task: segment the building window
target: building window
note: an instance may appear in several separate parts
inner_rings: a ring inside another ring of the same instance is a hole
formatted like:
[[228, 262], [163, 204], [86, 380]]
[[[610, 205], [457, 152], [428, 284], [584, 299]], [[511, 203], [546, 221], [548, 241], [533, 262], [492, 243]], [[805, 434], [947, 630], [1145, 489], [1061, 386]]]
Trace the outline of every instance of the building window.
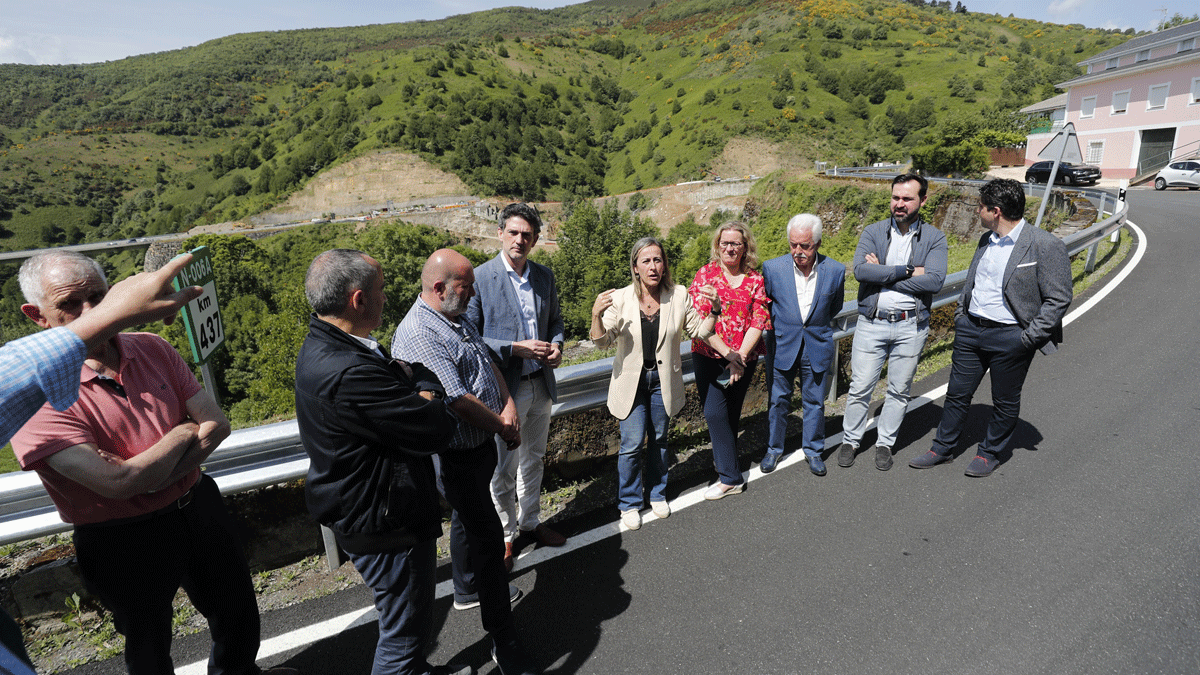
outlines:
[[1200, 77], [1192, 79], [1191, 87], [1190, 104], [1200, 104]]
[[1124, 90], [1126, 91], [1114, 92], [1112, 99], [1112, 115], [1121, 115], [1127, 112], [1130, 94], [1130, 90]]
[[1195, 37], [1181, 41], [1178, 46], [1177, 52], [1182, 52], [1189, 51], [1195, 48]]
[[1136, 62], [1142, 62], [1150, 59], [1150, 49], [1146, 49], [1138, 52], [1136, 58]]
[[1104, 141], [1089, 141], [1087, 147], [1087, 151], [1085, 163], [1092, 165], [1100, 165], [1103, 159]]
[[1097, 97], [1095, 96], [1082, 98], [1080, 114], [1081, 119], [1092, 118], [1095, 110]]
[[1167, 97], [1168, 99], [1170, 84], [1166, 83], [1149, 87], [1147, 110], [1160, 110], [1165, 108]]
[[1117, 68], [1119, 65], [1120, 57], [1115, 57], [1107, 60], [1105, 67], [1105, 70]]

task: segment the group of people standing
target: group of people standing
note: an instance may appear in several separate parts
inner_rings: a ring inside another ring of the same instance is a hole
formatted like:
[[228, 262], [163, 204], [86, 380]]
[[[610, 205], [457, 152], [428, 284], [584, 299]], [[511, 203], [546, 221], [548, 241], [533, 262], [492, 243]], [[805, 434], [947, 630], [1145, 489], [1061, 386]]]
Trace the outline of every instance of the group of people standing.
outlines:
[[[437, 538], [441, 533], [440, 493], [452, 508], [451, 543], [455, 609], [478, 607], [502, 675], [538, 673], [522, 646], [510, 608], [521, 592], [506, 580], [522, 545], [561, 546], [567, 540], [540, 520], [539, 499], [549, 423], [564, 335], [554, 274], [528, 259], [543, 226], [534, 208], [512, 203], [500, 214], [498, 256], [477, 268], [453, 249], [435, 251], [422, 268], [420, 293], [386, 350], [369, 336], [382, 322], [386, 283], [380, 263], [361, 251], [338, 249], [319, 254], [306, 273], [305, 293], [314, 311], [296, 365], [296, 406], [301, 438], [311, 462], [304, 491], [310, 513], [331, 531], [372, 590], [380, 620], [373, 674], [471, 673], [472, 667], [429, 665]], [[199, 467], [229, 432], [229, 422], [169, 344], [151, 334], [115, 334], [119, 327], [168, 315], [199, 289], [171, 293], [165, 282], [183, 264], [109, 288], [99, 265], [82, 255], [59, 251], [30, 258], [19, 272], [26, 316], [46, 330], [44, 336], [4, 347], [4, 367], [15, 387], [6, 391], [5, 435], [45, 402], [11, 441], [23, 468], [37, 471], [64, 521], [72, 523], [81, 573], [126, 639], [125, 662], [130, 673], [170, 673], [171, 600], [181, 586], [209, 621], [214, 643], [209, 672], [257, 674], [258, 616], [249, 570], [216, 485]], [[744, 397], [760, 358], [770, 379], [769, 441], [759, 469], [772, 472], [783, 454], [794, 381], [801, 379], [803, 429], [801, 446], [812, 474], [824, 476], [824, 403], [835, 348], [832, 324], [843, 305], [845, 266], [820, 254], [821, 220], [801, 213], [786, 225], [790, 253], [758, 265], [755, 239], [743, 223], [726, 223], [713, 236], [711, 258], [686, 289], [673, 283], [665, 248], [654, 237], [637, 241], [630, 254], [631, 285], [597, 295], [589, 335], [599, 346], [616, 345], [607, 407], [620, 421], [618, 499], [624, 527], [638, 530], [646, 498], [657, 518], [669, 518], [667, 430], [684, 403], [680, 341], [690, 335], [697, 382], [711, 436], [718, 480], [703, 493], [711, 501], [745, 490], [735, 446]], [[965, 474], [982, 478], [994, 472], [1017, 427], [1022, 386], [1036, 350], [1051, 354], [1062, 339], [1062, 319], [1072, 299], [1070, 263], [1061, 240], [1023, 221], [1025, 193], [1015, 180], [993, 180], [980, 189], [978, 212], [984, 226], [956, 312], [952, 367], [943, 414], [931, 449], [908, 463], [921, 470], [952, 460], [974, 392], [990, 371], [993, 406], [987, 432]], [[888, 382], [874, 455], [876, 469], [890, 470], [919, 354], [927, 337], [932, 298], [946, 279], [945, 235], [918, 216], [928, 188], [922, 177], [904, 174], [892, 181], [891, 216], [864, 229], [853, 260], [859, 310], [839, 466], [853, 465], [866, 429], [870, 399], [886, 362]], [[49, 366], [32, 380], [20, 360], [27, 344]], [[9, 624], [0, 622], [0, 639], [21, 656]]]
[[[499, 216], [500, 254], [477, 268], [453, 249], [433, 252], [421, 272], [422, 292], [396, 331], [389, 353], [369, 336], [381, 324], [385, 282], [380, 264], [362, 251], [330, 250], [313, 260], [304, 287], [315, 312], [297, 362], [296, 395], [301, 438], [312, 461], [305, 490], [309, 509], [336, 537], [375, 594], [381, 628], [373, 673], [470, 673], [469, 666], [431, 666], [426, 660], [430, 637], [439, 492], [451, 506], [451, 550], [455, 609], [477, 607], [503, 675], [538, 672], [521, 645], [510, 608], [521, 592], [506, 580], [522, 545], [562, 545], [567, 539], [541, 522], [538, 503], [549, 424], [564, 336], [554, 274], [528, 259], [543, 224], [534, 208], [512, 203]], [[589, 336], [599, 347], [615, 346], [607, 409], [621, 421], [617, 495], [622, 524], [638, 530], [646, 501], [657, 518], [668, 518], [669, 421], [685, 404], [679, 342], [691, 336], [696, 381], [710, 431], [718, 480], [703, 493], [711, 501], [745, 490], [735, 447], [743, 402], [760, 358], [770, 379], [769, 439], [760, 471], [773, 472], [783, 455], [794, 384], [800, 378], [803, 426], [801, 446], [811, 473], [824, 477], [824, 400], [836, 347], [833, 322], [843, 306], [846, 266], [821, 254], [821, 218], [800, 213], [786, 225], [790, 252], [758, 266], [755, 238], [742, 222], [720, 225], [712, 239], [712, 257], [686, 289], [673, 281], [665, 247], [653, 236], [636, 241], [630, 253], [631, 285], [601, 292], [593, 303]], [[979, 215], [989, 231], [979, 240], [956, 318], [953, 364], [944, 415], [932, 448], [909, 463], [923, 469], [952, 459], [969, 403], [985, 372], [991, 370], [994, 407], [986, 438], [966, 474], [989, 476], [1013, 434], [1025, 375], [1035, 350], [1053, 351], [1071, 295], [1069, 260], [1060, 240], [1023, 222], [1024, 192], [1016, 181], [996, 180], [980, 190]], [[870, 400], [886, 362], [888, 382], [874, 455], [876, 469], [890, 470], [917, 363], [927, 336], [932, 299], [945, 282], [947, 238], [918, 214], [928, 191], [924, 177], [905, 173], [892, 182], [890, 217], [866, 227], [855, 252], [853, 272], [859, 282], [857, 323], [840, 467], [853, 465], [867, 426]]]

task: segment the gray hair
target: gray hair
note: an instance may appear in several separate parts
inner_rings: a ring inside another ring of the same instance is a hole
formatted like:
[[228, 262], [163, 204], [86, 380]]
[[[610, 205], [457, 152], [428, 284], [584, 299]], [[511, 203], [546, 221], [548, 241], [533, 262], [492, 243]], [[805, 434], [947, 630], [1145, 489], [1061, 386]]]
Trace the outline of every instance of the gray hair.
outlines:
[[19, 271], [19, 286], [27, 303], [40, 307], [44, 301], [44, 276], [47, 272], [58, 269], [69, 270], [77, 275], [71, 278], [76, 279], [93, 274], [107, 287], [107, 281], [103, 268], [97, 261], [82, 254], [72, 251], [50, 251], [35, 255], [24, 262]]
[[813, 239], [814, 243], [820, 243], [822, 234], [822, 222], [820, 218], [813, 214], [804, 213], [793, 216], [788, 222], [786, 230], [786, 236], [790, 239], [791, 232], [811, 229]]
[[311, 264], [305, 277], [305, 295], [317, 316], [340, 316], [346, 308], [353, 291], [367, 289], [377, 271], [363, 252], [349, 249], [333, 249], [317, 256]]

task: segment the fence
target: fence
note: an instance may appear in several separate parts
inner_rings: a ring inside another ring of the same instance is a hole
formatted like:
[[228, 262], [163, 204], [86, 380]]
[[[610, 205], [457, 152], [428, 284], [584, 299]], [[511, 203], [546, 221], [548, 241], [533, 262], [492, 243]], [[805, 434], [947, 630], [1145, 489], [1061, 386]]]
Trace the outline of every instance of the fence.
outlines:
[[[293, 420], [234, 431], [205, 464], [205, 471], [216, 480], [223, 493], [230, 494], [304, 478], [309, 461], [301, 446], [297, 422]], [[61, 521], [41, 482], [33, 472], [18, 472], [0, 475], [0, 546], [69, 530], [70, 525]], [[552, 408], [552, 415], [559, 416], [602, 407], [606, 402], [613, 359], [608, 359], [562, 368], [557, 372], [559, 400]], [[1128, 206], [1104, 190], [1079, 190], [1097, 204], [1102, 220], [1094, 225], [1064, 238], [1069, 256], [1088, 251], [1088, 272], [1094, 267], [1099, 242], [1117, 231], [1124, 224]], [[955, 302], [961, 293], [967, 274], [965, 270], [948, 275], [943, 289], [934, 298], [935, 308]], [[852, 336], [858, 315], [855, 303], [850, 303], [836, 318], [836, 341]], [[693, 382], [690, 344], [681, 343], [685, 382]], [[858, 168], [853, 175], [890, 180], [896, 173], [878, 174], [880, 167]], [[984, 181], [943, 181], [980, 186]], [[844, 175], [847, 169], [835, 169], [838, 175]]]

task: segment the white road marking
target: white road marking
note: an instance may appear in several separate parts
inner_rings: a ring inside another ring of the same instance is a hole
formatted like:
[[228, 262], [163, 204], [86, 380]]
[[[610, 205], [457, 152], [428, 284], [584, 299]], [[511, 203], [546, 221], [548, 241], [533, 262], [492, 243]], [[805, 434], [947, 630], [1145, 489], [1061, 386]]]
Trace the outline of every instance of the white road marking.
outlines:
[[[264, 659], [312, 644], [340, 633], [377, 620], [377, 612], [372, 605], [265, 640], [261, 644], [258, 657]], [[627, 531], [617, 520], [570, 537], [563, 547], [543, 547], [526, 551], [515, 560], [514, 571], [527, 568]], [[1064, 319], [1065, 326], [1095, 306], [1132, 273], [1144, 256], [1147, 247], [1145, 232], [1128, 220], [1125, 224], [1136, 233], [1138, 242], [1131, 259], [1121, 272], [1086, 302], [1071, 311]], [[672, 511], [679, 511], [705, 501], [702, 495], [708, 486], [702, 486], [681, 495], [671, 502]], [[910, 400], [907, 410], [912, 411], [942, 398], [947, 390], [945, 384]], [[207, 660], [192, 663], [176, 669], [177, 675], [204, 675], [207, 671]], [[776, 471], [805, 461], [804, 452], [792, 452], [778, 464]], [[435, 592], [438, 599], [451, 595], [453, 591], [451, 579], [438, 584]], [[748, 481], [755, 481], [765, 476], [756, 466], [742, 475]], [[826, 438], [826, 449], [840, 445], [842, 434], [838, 433]], [[648, 509], [643, 512], [644, 526], [658, 520]], [[873, 418], [868, 425], [868, 430], [876, 424]]]

